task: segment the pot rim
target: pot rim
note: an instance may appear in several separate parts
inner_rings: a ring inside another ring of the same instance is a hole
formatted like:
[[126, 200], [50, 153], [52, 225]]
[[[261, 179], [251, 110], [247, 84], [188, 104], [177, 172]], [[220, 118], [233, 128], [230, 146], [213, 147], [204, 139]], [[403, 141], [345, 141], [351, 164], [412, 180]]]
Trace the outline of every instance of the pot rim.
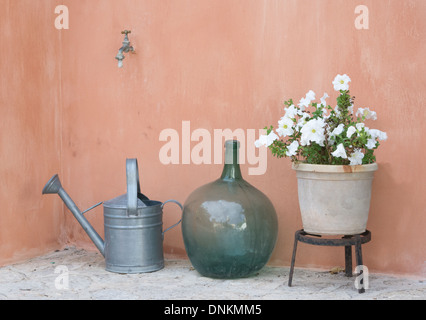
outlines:
[[369, 172], [373, 172], [379, 169], [377, 163], [349, 166], [351, 165], [330, 165], [314, 164], [310, 164], [302, 162], [296, 162], [298, 163], [292, 162], [292, 169], [297, 171], [314, 172], [337, 173], [348, 173]]

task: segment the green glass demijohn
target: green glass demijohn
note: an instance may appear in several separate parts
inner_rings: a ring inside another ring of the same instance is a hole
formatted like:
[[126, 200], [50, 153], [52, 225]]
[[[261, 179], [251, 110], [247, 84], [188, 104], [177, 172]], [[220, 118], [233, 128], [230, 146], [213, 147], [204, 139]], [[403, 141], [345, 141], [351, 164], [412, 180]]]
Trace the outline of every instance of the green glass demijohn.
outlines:
[[278, 229], [277, 215], [273, 205], [267, 196], [247, 182], [242, 177], [238, 160], [240, 142], [234, 140], [225, 142], [225, 163], [223, 172], [220, 178], [197, 189], [191, 193], [184, 205], [182, 224], [183, 239], [188, 256], [193, 266], [201, 275], [212, 278], [231, 279], [246, 277], [254, 274], [266, 265], [276, 244]]

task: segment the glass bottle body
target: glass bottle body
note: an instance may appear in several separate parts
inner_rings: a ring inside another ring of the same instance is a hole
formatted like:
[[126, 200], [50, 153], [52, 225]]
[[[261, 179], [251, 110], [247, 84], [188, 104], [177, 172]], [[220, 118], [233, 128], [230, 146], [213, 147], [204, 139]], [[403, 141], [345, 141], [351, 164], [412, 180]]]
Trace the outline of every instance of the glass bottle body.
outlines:
[[226, 144], [224, 169], [220, 178], [197, 189], [190, 195], [185, 203], [182, 224], [182, 231], [186, 250], [189, 258], [195, 269], [203, 275], [208, 277], [228, 279], [246, 277], [258, 272], [268, 261], [275, 246], [278, 230], [278, 224], [275, 210], [270, 200], [261, 192], [242, 178], [238, 160], [238, 141], [227, 141]]

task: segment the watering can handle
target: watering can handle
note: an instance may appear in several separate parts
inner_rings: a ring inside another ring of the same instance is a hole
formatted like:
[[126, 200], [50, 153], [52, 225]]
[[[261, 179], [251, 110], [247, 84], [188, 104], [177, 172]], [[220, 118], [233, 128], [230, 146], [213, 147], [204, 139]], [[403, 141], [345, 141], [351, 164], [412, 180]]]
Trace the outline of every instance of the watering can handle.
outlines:
[[140, 187], [138, 167], [137, 159], [126, 159], [126, 166], [127, 188], [127, 212], [129, 216], [131, 215], [136, 216], [137, 214], [138, 194], [140, 194]]
[[[164, 208], [165, 204], [169, 203], [171, 202], [177, 204], [181, 209], [183, 213], [183, 207], [178, 201], [174, 200], [168, 200], [164, 202], [161, 207]], [[179, 221], [170, 227], [163, 231], [163, 236], [164, 234], [164, 233], [178, 225], [182, 220], [182, 217]]]

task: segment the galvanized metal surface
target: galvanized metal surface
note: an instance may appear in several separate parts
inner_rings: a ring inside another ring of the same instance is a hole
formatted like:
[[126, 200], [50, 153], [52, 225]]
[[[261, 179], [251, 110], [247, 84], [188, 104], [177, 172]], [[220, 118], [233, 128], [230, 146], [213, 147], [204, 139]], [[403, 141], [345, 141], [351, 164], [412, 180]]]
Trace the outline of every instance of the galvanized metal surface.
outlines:
[[42, 191], [42, 194], [58, 194], [73, 215], [80, 224], [85, 232], [86, 232], [95, 245], [102, 255], [105, 255], [104, 250], [104, 241], [95, 230], [84, 216], [78, 207], [67, 193], [63, 188], [60, 181], [58, 174], [55, 174], [46, 184]]
[[[68, 194], [63, 190], [57, 174], [51, 178], [43, 189], [43, 194], [51, 194], [58, 193], [61, 198], [105, 258], [106, 270], [117, 273], [140, 273], [157, 271], [164, 267], [163, 244], [164, 232], [178, 225], [181, 220], [163, 232], [163, 206], [168, 203], [175, 203], [183, 210], [182, 204], [175, 200], [169, 200], [163, 203], [159, 201], [149, 200], [145, 195], [141, 194], [137, 159], [126, 159], [127, 193], [108, 201], [103, 202], [104, 212], [104, 222], [105, 242], [90, 224]], [[83, 212], [88, 211], [100, 204], [98, 204]]]

